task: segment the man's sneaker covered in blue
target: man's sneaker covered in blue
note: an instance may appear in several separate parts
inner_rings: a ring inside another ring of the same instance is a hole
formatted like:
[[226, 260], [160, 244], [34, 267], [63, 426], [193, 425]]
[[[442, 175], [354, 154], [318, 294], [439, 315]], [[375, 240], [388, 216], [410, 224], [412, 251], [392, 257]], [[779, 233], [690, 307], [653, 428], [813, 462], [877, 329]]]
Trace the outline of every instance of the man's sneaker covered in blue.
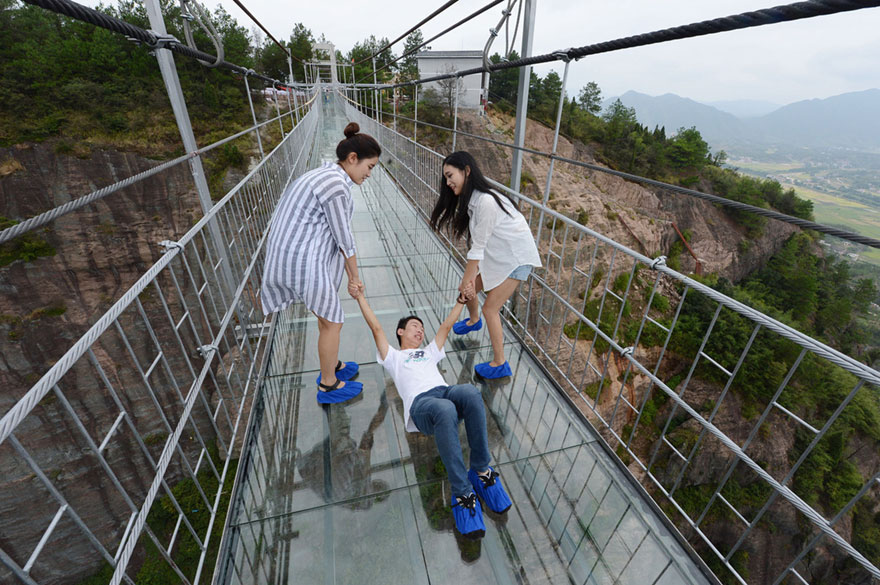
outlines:
[[[338, 380], [347, 381], [356, 376], [359, 370], [359, 365], [355, 362], [344, 362], [338, 361], [336, 368], [336, 376]], [[321, 383], [321, 375], [320, 372], [315, 382], [320, 385]]]
[[490, 467], [488, 475], [481, 475], [472, 469], [468, 471], [468, 477], [477, 495], [483, 500], [490, 510], [497, 513], [504, 513], [512, 506], [512, 502], [500, 481], [499, 474]]
[[344, 387], [339, 387], [341, 380], [337, 380], [337, 383], [330, 387], [320, 384], [317, 394], [317, 402], [320, 404], [332, 404], [344, 402], [353, 398], [360, 394], [363, 389], [363, 383], [352, 381], [345, 381]]
[[480, 330], [482, 327], [482, 319], [481, 317], [472, 325], [468, 325], [468, 318], [454, 323], [452, 328], [454, 333], [461, 335], [474, 331]]
[[487, 379], [493, 379], [511, 376], [512, 372], [509, 364], [506, 360], [503, 364], [494, 367], [488, 362], [477, 364], [474, 368], [475, 372], [480, 376]]
[[455, 523], [457, 530], [465, 537], [472, 539], [482, 538], [485, 534], [485, 526], [480, 503], [475, 494], [472, 493], [468, 496], [460, 496], [452, 500], [452, 510]]

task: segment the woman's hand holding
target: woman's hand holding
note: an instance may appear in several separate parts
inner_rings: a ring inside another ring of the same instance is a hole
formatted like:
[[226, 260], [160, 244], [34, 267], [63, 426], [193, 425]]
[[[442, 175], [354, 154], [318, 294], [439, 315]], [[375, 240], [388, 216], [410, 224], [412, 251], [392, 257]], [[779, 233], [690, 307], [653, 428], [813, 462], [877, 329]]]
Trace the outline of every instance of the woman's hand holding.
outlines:
[[356, 299], [363, 295], [365, 291], [364, 283], [359, 279], [350, 279], [348, 283], [348, 291], [352, 298]]
[[472, 298], [475, 294], [474, 286], [474, 282], [472, 279], [467, 281], [462, 281], [458, 289], [461, 294], [468, 299]]

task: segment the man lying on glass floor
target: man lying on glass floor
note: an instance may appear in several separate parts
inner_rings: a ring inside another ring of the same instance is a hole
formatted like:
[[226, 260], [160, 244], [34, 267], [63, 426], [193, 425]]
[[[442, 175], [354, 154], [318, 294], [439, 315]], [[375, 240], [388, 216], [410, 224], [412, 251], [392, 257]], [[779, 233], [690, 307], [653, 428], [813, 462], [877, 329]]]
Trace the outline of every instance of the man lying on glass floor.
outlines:
[[[513, 505], [501, 482], [498, 473], [491, 468], [484, 406], [480, 391], [472, 384], [447, 385], [436, 364], [445, 357], [444, 344], [453, 324], [457, 321], [468, 299], [460, 295], [453, 309], [440, 326], [433, 340], [425, 348], [420, 347], [425, 338], [423, 322], [413, 315], [402, 318], [398, 323], [396, 333], [400, 349], [392, 349], [377, 318], [368, 303], [362, 289], [357, 299], [362, 313], [373, 334], [377, 349], [377, 360], [391, 376], [403, 401], [406, 431], [433, 435], [442, 461], [447, 471], [452, 491], [452, 510], [456, 527], [463, 536], [475, 539], [485, 536], [485, 527], [479, 498], [495, 513], [504, 513]], [[459, 439], [458, 422], [464, 420], [470, 451], [470, 468], [466, 471]]]

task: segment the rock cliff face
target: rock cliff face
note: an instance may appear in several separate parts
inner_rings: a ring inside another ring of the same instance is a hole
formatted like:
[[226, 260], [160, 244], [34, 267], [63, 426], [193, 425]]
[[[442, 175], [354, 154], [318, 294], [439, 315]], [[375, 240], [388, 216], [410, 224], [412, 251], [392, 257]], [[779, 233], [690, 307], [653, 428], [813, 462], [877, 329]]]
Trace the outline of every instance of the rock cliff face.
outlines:
[[[188, 165], [184, 163], [56, 220], [32, 233], [55, 249], [55, 254], [28, 261], [18, 260], [0, 268], [0, 410], [4, 414], [162, 254], [159, 241], [179, 239], [202, 214]], [[107, 550], [114, 554], [131, 511], [67, 411], [66, 400], [78, 415], [91, 439], [99, 444], [120, 412], [110, 391], [83, 359], [59, 384], [64, 397], [50, 393], [16, 431], [16, 437]], [[184, 338], [191, 355], [166, 355], [167, 368], [157, 368], [148, 386], [137, 372], [132, 353], [145, 370], [156, 353], [151, 344], [131, 340], [130, 350], [123, 339], [110, 333], [95, 346], [95, 356], [130, 416], [104, 454], [124, 490], [142, 497], [152, 480], [152, 464], [131, 435], [137, 433], [155, 462], [169, 433], [163, 417], [174, 425], [180, 413], [177, 372], [203, 365], [191, 339]], [[97, 151], [83, 159], [55, 154], [50, 145], [39, 144], [0, 150], [4, 172], [0, 179], [0, 215], [15, 220], [25, 219], [153, 166], [157, 163], [131, 153]], [[0, 546], [22, 565], [59, 507], [34, 472], [6, 441], [0, 449], [3, 472], [0, 482]], [[34, 576], [41, 583], [75, 583], [92, 573], [105, 562], [67, 514], [59, 524]], [[207, 402], [195, 409], [196, 424], [182, 446], [189, 465], [195, 467], [201, 442], [213, 446], [214, 436]], [[160, 300], [146, 292], [140, 299], [148, 320], [164, 311]], [[186, 464], [178, 454], [165, 478], [172, 487]], [[128, 327], [143, 328], [144, 319], [131, 309], [119, 319]], [[0, 583], [16, 581], [4, 568], [0, 568]], [[152, 325], [161, 329], [164, 319], [157, 318]], [[209, 403], [217, 404], [209, 389]]]
[[[715, 273], [733, 282], [737, 282], [764, 264], [798, 228], [782, 222], [770, 220], [759, 238], [740, 244], [747, 239], [744, 230], [721, 208], [705, 201], [670, 192], [661, 193], [615, 176], [564, 163], [556, 162], [554, 168], [549, 203], [556, 211], [573, 218], [585, 211], [587, 227], [648, 256], [668, 253], [672, 245], [680, 239], [675, 229], [691, 232], [690, 246], [701, 265], [702, 273]], [[456, 148], [471, 152], [482, 165], [485, 174], [502, 183], [509, 181], [510, 153], [508, 149], [469, 137], [459, 137]], [[511, 142], [513, 135], [512, 119], [491, 114], [488, 119], [466, 114], [459, 121], [463, 131]], [[523, 163], [523, 193], [539, 200], [543, 197], [550, 163], [549, 158], [526, 154]], [[525, 147], [550, 153], [554, 132], [541, 124], [528, 119]], [[598, 165], [590, 148], [580, 143], [574, 144], [560, 135], [557, 151], [559, 156]], [[685, 251], [681, 256], [681, 273], [695, 272], [696, 260]]]
[[[694, 258], [685, 250], [678, 258], [682, 274], [695, 273], [697, 258], [703, 274], [714, 273], [736, 283], [764, 265], [798, 228], [770, 219], [759, 237], [748, 241], [746, 231], [721, 207], [683, 195], [650, 189], [611, 175], [557, 162], [554, 166], [549, 205], [557, 211], [645, 256], [668, 255], [682, 233], [689, 232]], [[561, 371], [588, 372], [587, 358], [592, 365], [592, 372], [605, 372], [599, 390], [599, 375], [586, 375], [584, 395], [572, 395], [574, 404], [583, 405], [598, 392], [596, 411], [611, 424], [617, 436], [626, 437], [636, 421], [632, 411], [619, 409], [632, 416], [617, 415], [621, 393], [632, 404], [642, 404], [648, 391], [658, 392], [646, 376], [630, 374], [624, 378], [628, 362], [617, 355], [594, 350], [591, 338], [571, 340], [576, 349], [558, 359]], [[696, 502], [719, 486], [735, 457], [711, 435], [704, 436], [687, 467], [659, 443], [659, 432], [642, 424], [630, 448], [647, 463], [656, 449], [660, 453], [651, 472], [667, 490], [681, 480], [675, 501]], [[734, 561], [752, 583], [772, 583], [810, 538], [803, 517], [780, 497], [745, 541]], [[748, 454], [777, 478], [784, 477], [792, 465], [791, 454], [795, 452], [796, 425], [790, 419], [774, 412], [749, 447]], [[471, 151], [489, 176], [505, 184], [509, 180], [510, 150], [472, 138], [460, 137], [456, 148]], [[751, 428], [740, 397], [730, 392], [714, 415], [713, 423], [737, 444], [743, 445]], [[839, 550], [823, 546], [817, 548], [808, 565], [813, 582], [841, 582], [860, 572], [846, 567]], [[715, 505], [699, 528], [720, 548], [730, 550], [742, 536], [742, 526], [728, 520], [724, 510]], [[524, 155], [522, 193], [539, 200], [543, 197], [550, 160], [532, 155]], [[490, 115], [489, 119], [465, 116], [459, 126], [467, 132], [512, 142], [511, 120]], [[720, 385], [693, 378], [683, 397], [707, 418], [723, 390]], [[767, 490], [763, 500], [741, 504], [741, 511], [749, 518], [757, 515], [770, 491], [746, 466], [739, 465], [730, 481], [754, 490]], [[526, 147], [548, 152], [552, 149], [552, 130], [528, 120]], [[703, 428], [690, 418], [668, 436], [688, 453]], [[563, 157], [596, 164], [591, 148], [559, 138], [558, 152]], [[667, 353], [658, 376], [666, 381], [689, 368], [690, 361]], [[628, 466], [663, 507], [666, 499], [637, 463]], [[702, 541], [670, 505], [664, 507], [691, 543], [699, 547]], [[580, 406], [613, 448], [619, 443], [588, 407]], [[563, 323], [549, 323], [536, 335], [555, 340], [563, 334]], [[864, 477], [873, 476], [880, 460], [874, 452], [870, 461], [858, 463]], [[660, 348], [641, 347], [637, 350], [647, 364], [656, 364]], [[840, 521], [839, 532], [852, 541], [852, 520]], [[656, 414], [656, 421], [666, 421], [672, 413], [670, 400]], [[680, 295], [672, 286], [662, 290], [674, 307]], [[609, 257], [600, 253], [598, 257], [607, 272]], [[565, 282], [577, 276], [564, 272], [558, 280]], [[704, 558], [713, 558], [711, 551], [702, 550]], [[594, 290], [588, 299], [596, 299], [601, 292]]]

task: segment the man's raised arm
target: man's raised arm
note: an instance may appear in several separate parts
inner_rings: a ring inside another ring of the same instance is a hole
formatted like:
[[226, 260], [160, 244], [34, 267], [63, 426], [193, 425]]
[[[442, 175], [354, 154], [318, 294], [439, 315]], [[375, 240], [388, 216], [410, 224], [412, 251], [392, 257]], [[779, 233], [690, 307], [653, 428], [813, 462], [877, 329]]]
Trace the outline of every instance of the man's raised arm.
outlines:
[[357, 300], [361, 311], [367, 324], [372, 332], [377, 349], [382, 360], [386, 358], [389, 348], [389, 344], [381, 325], [368, 303], [362, 291]]
[[436, 345], [438, 349], [443, 347], [450, 331], [453, 325], [458, 319], [467, 301], [464, 296], [460, 293], [453, 308], [450, 313], [438, 329], [434, 339]]

